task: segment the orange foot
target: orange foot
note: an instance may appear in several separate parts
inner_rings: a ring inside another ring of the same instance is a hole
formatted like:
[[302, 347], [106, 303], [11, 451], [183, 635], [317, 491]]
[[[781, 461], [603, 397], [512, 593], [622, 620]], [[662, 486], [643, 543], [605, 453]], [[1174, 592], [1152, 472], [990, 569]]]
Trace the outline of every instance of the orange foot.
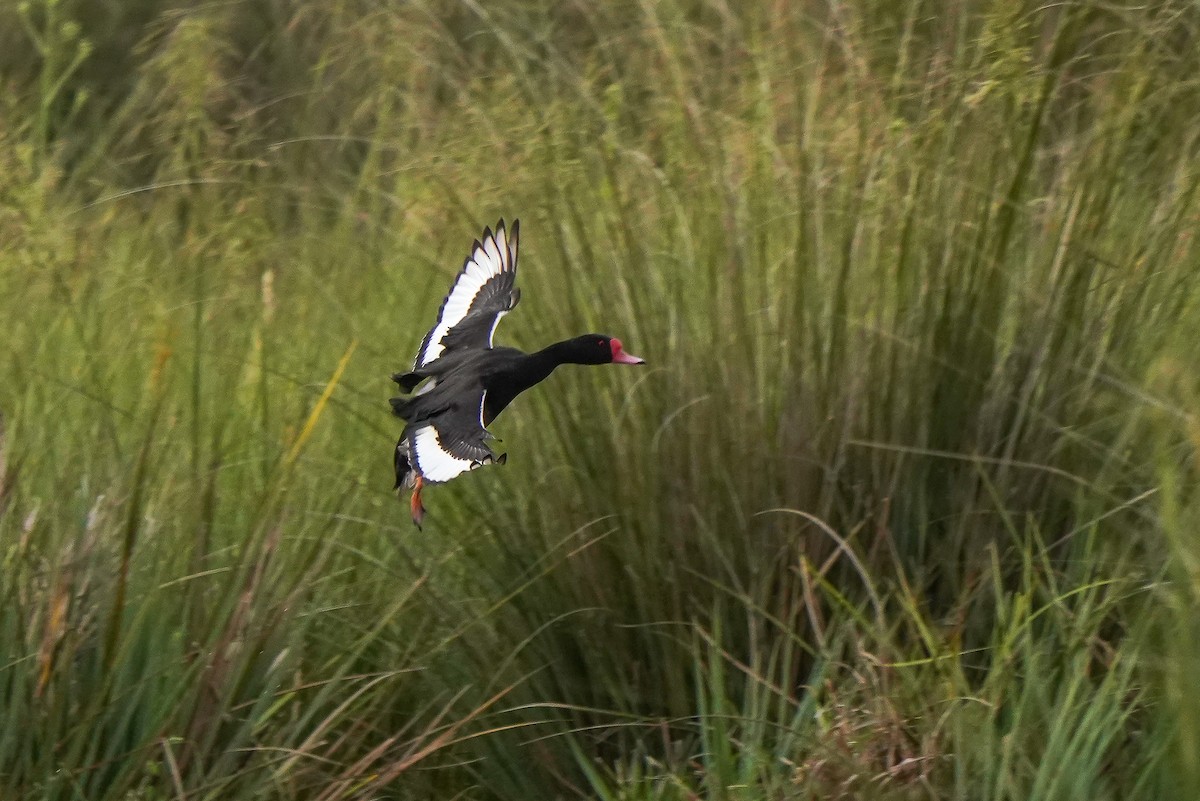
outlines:
[[420, 531], [425, 513], [425, 509], [421, 501], [421, 491], [424, 483], [422, 477], [419, 475], [415, 477], [413, 492], [410, 499], [410, 505], [412, 518], [415, 525]]

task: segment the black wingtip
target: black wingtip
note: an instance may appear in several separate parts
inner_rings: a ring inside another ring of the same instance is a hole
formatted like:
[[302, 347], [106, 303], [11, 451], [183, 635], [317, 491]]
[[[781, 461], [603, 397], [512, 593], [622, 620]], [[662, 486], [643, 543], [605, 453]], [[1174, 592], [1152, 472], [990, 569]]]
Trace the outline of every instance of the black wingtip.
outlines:
[[[495, 226], [495, 234], [499, 234], [503, 232], [507, 232], [511, 236], [515, 235], [519, 228], [519, 219], [514, 218], [510, 226], [505, 220], [502, 216], [498, 220]], [[491, 229], [485, 227], [485, 239], [487, 234]]]
[[[511, 228], [506, 230], [504, 219], [502, 217], [497, 224], [497, 234], [505, 233], [504, 239], [507, 252], [503, 269], [507, 271], [515, 271], [516, 265], [517, 250], [519, 238], [519, 220], [514, 217]], [[510, 301], [509, 310], [514, 308], [519, 297], [519, 291], [514, 289], [514, 298]]]

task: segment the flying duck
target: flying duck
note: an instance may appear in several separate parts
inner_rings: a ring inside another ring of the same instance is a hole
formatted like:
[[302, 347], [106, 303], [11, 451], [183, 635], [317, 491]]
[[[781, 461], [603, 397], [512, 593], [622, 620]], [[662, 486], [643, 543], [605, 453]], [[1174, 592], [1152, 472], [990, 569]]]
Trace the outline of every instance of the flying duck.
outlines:
[[521, 292], [516, 286], [519, 222], [515, 219], [510, 232], [501, 219], [494, 233], [488, 227], [475, 242], [441, 307], [435, 324], [425, 336], [410, 372], [393, 374], [392, 378], [409, 397], [390, 399], [394, 414], [407, 422], [394, 451], [395, 489], [412, 488], [410, 504], [413, 522], [419, 529], [425, 513], [420, 494], [424, 484], [448, 482], [461, 474], [487, 464], [504, 464], [507, 454], [495, 455], [487, 443], [494, 437], [485, 429], [518, 395], [548, 377], [560, 364], [645, 364], [643, 359], [625, 352], [620, 340], [603, 334], [587, 334], [553, 344], [531, 354], [509, 347], [493, 347], [493, 336], [499, 320], [517, 305]]

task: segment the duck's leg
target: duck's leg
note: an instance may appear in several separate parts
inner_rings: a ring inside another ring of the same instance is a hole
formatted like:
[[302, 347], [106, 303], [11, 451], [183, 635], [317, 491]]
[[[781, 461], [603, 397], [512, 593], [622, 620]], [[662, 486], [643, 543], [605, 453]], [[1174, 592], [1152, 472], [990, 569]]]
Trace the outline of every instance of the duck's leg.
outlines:
[[410, 505], [413, 522], [420, 531], [423, 519], [425, 514], [425, 509], [420, 498], [423, 485], [423, 479], [419, 474], [415, 478], [413, 491], [410, 500]]

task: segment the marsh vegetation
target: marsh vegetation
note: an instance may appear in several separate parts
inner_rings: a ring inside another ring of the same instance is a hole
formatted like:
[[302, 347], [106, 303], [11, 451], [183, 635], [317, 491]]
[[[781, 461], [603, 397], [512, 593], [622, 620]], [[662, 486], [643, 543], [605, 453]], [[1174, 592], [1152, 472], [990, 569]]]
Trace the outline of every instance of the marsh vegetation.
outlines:
[[[0, 797], [102, 801], [197, 799], [1154, 799], [1191, 797], [1200, 786], [1200, 497], [1200, 273], [1196, 161], [1200, 122], [1200, 9], [1193, 3], [890, 2], [398, 2], [246, 0], [211, 4], [32, 0], [0, 9]], [[609, 331], [650, 362], [645, 371], [562, 370], [497, 421], [510, 460], [431, 491], [423, 534], [391, 492], [390, 374], [407, 366], [472, 238], [500, 216], [522, 218], [521, 303], [499, 337], [527, 350], [581, 331]]]

